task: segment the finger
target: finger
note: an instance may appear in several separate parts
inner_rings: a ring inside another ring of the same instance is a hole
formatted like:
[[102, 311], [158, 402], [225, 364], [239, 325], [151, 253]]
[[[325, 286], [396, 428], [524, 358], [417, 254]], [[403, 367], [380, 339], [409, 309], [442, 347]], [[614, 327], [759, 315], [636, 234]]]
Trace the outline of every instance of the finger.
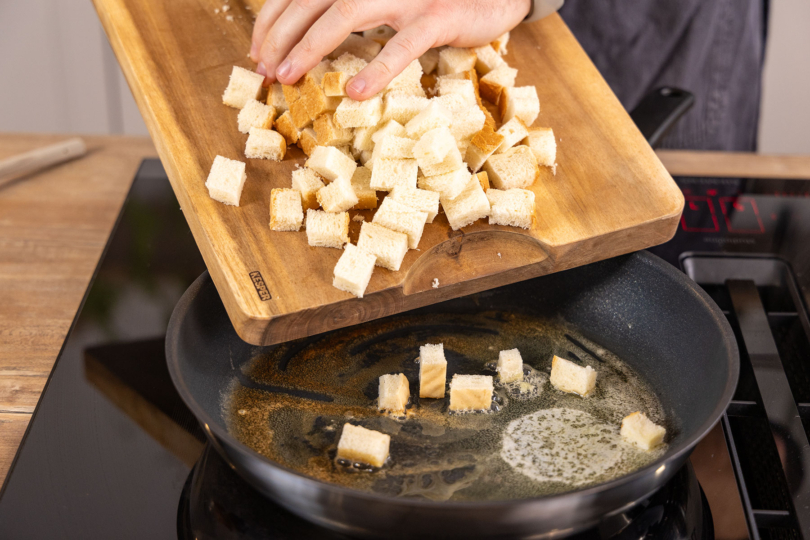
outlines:
[[401, 30], [387, 43], [378, 56], [353, 78], [347, 83], [347, 93], [353, 100], [364, 100], [378, 93], [412, 62], [423, 54], [434, 45], [435, 35], [429, 24], [417, 22]]
[[315, 21], [333, 4], [334, 0], [292, 0], [286, 10], [280, 15], [267, 34], [261, 46], [259, 57], [265, 69], [267, 78], [277, 78], [288, 84], [295, 82], [296, 78], [292, 80], [288, 77], [282, 78], [277, 76], [285, 74], [284, 70], [278, 72], [281, 63], [295, 44], [299, 42]]
[[262, 45], [270, 29], [279, 17], [289, 5], [292, 0], [267, 0], [262, 7], [255, 21], [252, 36], [250, 54], [251, 61], [258, 63], [260, 59], [259, 54]]

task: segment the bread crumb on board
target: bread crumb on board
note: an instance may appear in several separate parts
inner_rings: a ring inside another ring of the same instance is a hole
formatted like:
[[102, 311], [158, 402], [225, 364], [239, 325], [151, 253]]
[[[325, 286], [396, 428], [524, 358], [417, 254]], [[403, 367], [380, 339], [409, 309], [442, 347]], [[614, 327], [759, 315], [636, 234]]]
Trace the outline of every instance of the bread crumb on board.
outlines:
[[223, 13], [228, 11], [232, 8], [228, 5], [226, 4], [221, 7]]
[[220, 13], [220, 9], [219, 8], [215, 8], [214, 10], [214, 14], [218, 14]]
[[226, 19], [228, 22], [232, 22], [234, 19], [234, 17], [232, 15], [228, 15], [227, 17], [226, 15]]
[[433, 282], [432, 283], [432, 288], [436, 289], [439, 288], [439, 282], [438, 278], [434, 278]]
[[359, 214], [356, 215], [352, 217], [352, 221], [359, 222], [365, 222], [365, 219], [363, 215]]

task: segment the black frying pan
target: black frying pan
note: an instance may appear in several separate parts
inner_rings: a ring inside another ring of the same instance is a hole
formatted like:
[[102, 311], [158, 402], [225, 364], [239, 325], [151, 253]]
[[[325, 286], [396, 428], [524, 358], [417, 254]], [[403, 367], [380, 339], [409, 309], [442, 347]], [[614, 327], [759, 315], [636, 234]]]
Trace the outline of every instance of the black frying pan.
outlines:
[[[395, 537], [500, 537], [559, 535], [587, 528], [605, 515], [641, 501], [670, 479], [686, 460], [694, 446], [714, 426], [729, 403], [737, 382], [739, 367], [737, 344], [724, 316], [708, 296], [692, 281], [656, 256], [640, 252], [423, 308], [415, 313], [431, 314], [492, 311], [521, 312], [547, 317], [560, 316], [578, 328], [584, 336], [621, 356], [655, 389], [668, 416], [671, 436], [666, 453], [645, 468], [595, 486], [547, 497], [488, 502], [436, 502], [420, 499], [384, 496], [315, 480], [267, 459], [236, 440], [227, 431], [220, 401], [245, 363], [264, 350], [243, 342], [235, 333], [208, 274], [203, 274], [187, 291], [175, 309], [169, 325], [166, 344], [170, 373], [180, 394], [201, 423], [213, 445], [237, 471], [261, 491], [291, 511], [324, 526], [355, 535]], [[357, 327], [334, 332], [359, 332]], [[304, 348], [313, 337], [298, 342]]]

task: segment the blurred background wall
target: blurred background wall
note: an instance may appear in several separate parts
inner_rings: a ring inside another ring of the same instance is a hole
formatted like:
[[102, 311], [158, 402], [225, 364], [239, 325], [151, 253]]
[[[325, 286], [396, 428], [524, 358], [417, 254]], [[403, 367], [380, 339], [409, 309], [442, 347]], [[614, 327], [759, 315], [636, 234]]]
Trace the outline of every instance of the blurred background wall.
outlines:
[[[0, 0], [0, 131], [146, 135], [147, 131], [97, 18], [91, 0]], [[759, 152], [810, 154], [810, 0], [771, 0], [771, 11], [764, 77], [759, 138]]]

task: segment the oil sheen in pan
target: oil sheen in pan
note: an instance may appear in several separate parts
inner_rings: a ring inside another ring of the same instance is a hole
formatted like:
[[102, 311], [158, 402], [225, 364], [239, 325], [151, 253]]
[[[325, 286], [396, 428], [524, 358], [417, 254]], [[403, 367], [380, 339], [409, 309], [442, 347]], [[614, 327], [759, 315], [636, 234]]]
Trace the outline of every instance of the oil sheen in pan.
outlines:
[[[485, 312], [471, 315], [453, 313], [397, 317], [283, 345], [252, 359], [222, 401], [230, 432], [243, 443], [276, 462], [320, 480], [393, 496], [414, 496], [437, 500], [497, 500], [532, 497], [563, 492], [602, 482], [642, 467], [657, 458], [665, 448], [649, 453], [638, 450], [619, 438], [620, 421], [628, 414], [640, 409], [655, 422], [671, 428], [652, 389], [623, 360], [580, 335], [563, 322], [511, 313]], [[493, 374], [499, 350], [519, 348], [524, 362], [526, 384], [497, 385], [492, 410], [486, 413], [448, 413], [449, 392], [445, 400], [418, 399], [418, 347], [425, 343], [444, 343], [449, 381], [453, 374]], [[337, 440], [346, 421], [392, 435], [389, 461], [381, 470], [369, 471], [335, 462]], [[596, 390], [586, 398], [558, 391], [548, 383], [552, 354], [594, 367], [598, 373]], [[400, 418], [376, 411], [378, 377], [382, 374], [403, 372], [410, 382], [412, 400], [405, 416]]]

